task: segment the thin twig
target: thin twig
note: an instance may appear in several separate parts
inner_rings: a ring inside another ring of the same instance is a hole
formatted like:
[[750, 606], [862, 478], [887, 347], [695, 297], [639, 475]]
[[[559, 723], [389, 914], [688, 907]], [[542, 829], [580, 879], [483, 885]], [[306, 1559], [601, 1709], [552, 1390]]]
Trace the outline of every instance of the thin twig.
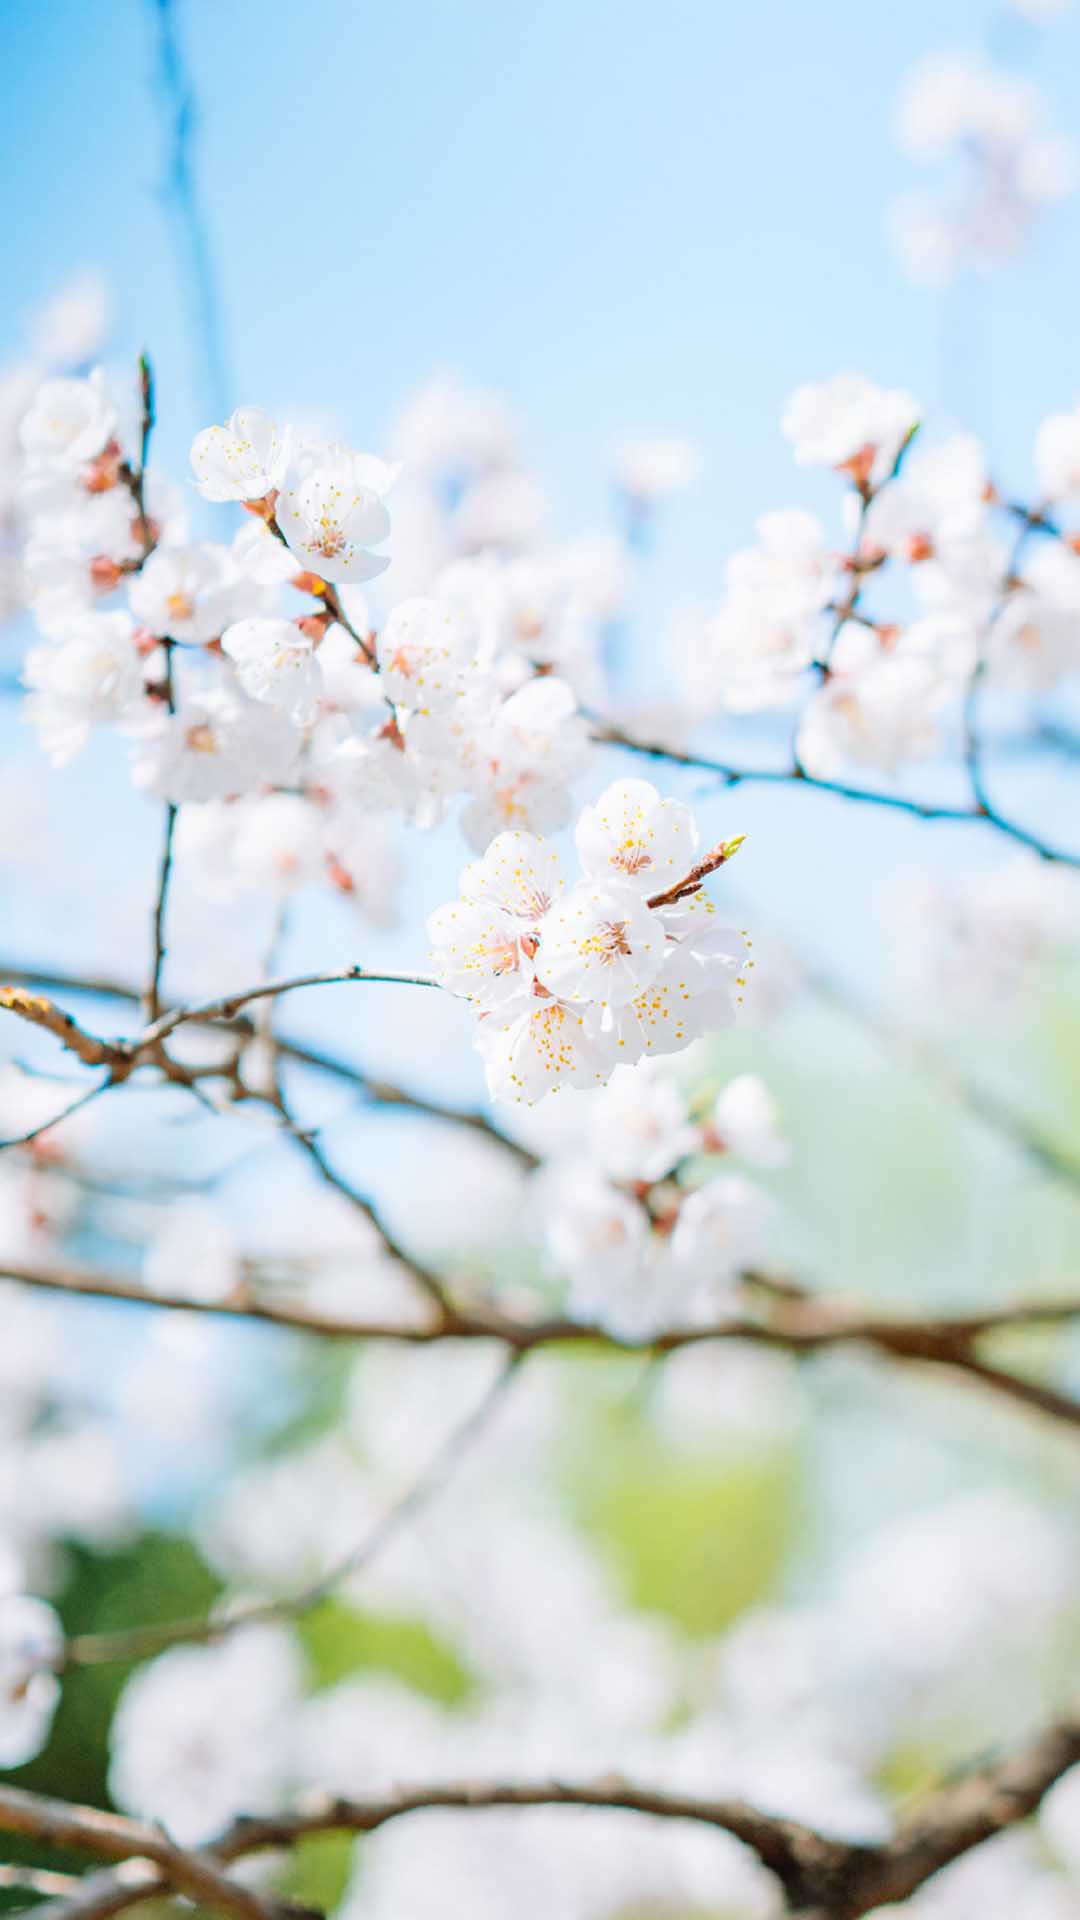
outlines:
[[428, 1504], [445, 1485], [467, 1449], [485, 1428], [516, 1374], [524, 1356], [512, 1351], [498, 1368], [477, 1404], [452, 1428], [408, 1490], [390, 1505], [361, 1539], [328, 1566], [320, 1576], [294, 1594], [278, 1600], [259, 1602], [216, 1616], [198, 1616], [103, 1634], [79, 1636], [68, 1642], [63, 1657], [64, 1668], [138, 1660], [150, 1657], [178, 1644], [217, 1644], [242, 1627], [302, 1617], [331, 1595], [346, 1580], [362, 1572], [420, 1509]]
[[891, 809], [925, 820], [984, 825], [1035, 850], [1044, 859], [1080, 869], [1080, 854], [1051, 845], [1033, 832], [1013, 822], [995, 808], [941, 804], [813, 775], [797, 764], [770, 768], [741, 766], [705, 754], [639, 738], [613, 722], [591, 714], [594, 739], [646, 757], [714, 774], [730, 788], [743, 783], [793, 785], [862, 803]]
[[57, 1113], [35, 1124], [19, 1135], [0, 1140], [0, 1151], [27, 1146], [31, 1144], [108, 1091], [114, 1083], [112, 1075], [108, 1074], [102, 1081], [80, 1091], [77, 1096]]
[[373, 971], [355, 965], [328, 972], [315, 972], [256, 984], [214, 999], [175, 1007], [148, 1026], [135, 1043], [136, 1050], [141, 1051], [158, 1043], [184, 1024], [232, 1020], [242, 1008], [257, 1001], [308, 988], [343, 983], [362, 982], [437, 987], [439, 983], [431, 975], [388, 971]]
[[451, 1312], [443, 1284], [435, 1273], [409, 1253], [385, 1224], [374, 1202], [333, 1166], [315, 1133], [303, 1129], [297, 1124], [279, 1088], [267, 1102], [278, 1115], [287, 1132], [310, 1161], [323, 1181], [347, 1200], [374, 1230], [385, 1253], [400, 1265], [444, 1318]]

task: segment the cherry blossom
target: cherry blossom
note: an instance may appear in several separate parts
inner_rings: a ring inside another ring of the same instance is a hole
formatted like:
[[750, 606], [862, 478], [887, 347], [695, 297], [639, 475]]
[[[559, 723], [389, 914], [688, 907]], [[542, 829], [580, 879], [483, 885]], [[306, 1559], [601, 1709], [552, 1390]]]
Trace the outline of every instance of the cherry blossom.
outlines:
[[390, 517], [383, 500], [395, 477], [394, 470], [372, 456], [341, 447], [327, 447], [299, 453], [285, 478], [275, 509], [277, 522], [287, 543], [304, 568], [325, 579], [340, 582], [361, 582], [374, 578], [390, 564], [388, 558], [369, 551], [385, 542], [390, 532]]
[[614, 1031], [603, 1024], [600, 1007], [568, 1003], [546, 996], [526, 1001], [517, 996], [503, 1009], [485, 1010], [478, 1021], [475, 1040], [486, 1067], [489, 1092], [494, 1099], [533, 1102], [565, 1087], [583, 1088], [604, 1084], [618, 1058], [619, 1040]]
[[537, 975], [547, 989], [561, 999], [599, 1002], [603, 1006], [618, 1006], [637, 998], [656, 979], [665, 958], [665, 931], [659, 917], [651, 912], [631, 885], [615, 882], [584, 882], [562, 897], [549, 911], [541, 924]]
[[618, 881], [647, 895], [661, 891], [691, 868], [697, 849], [697, 833], [691, 810], [683, 803], [662, 797], [650, 783], [634, 779], [615, 782], [597, 804], [582, 811], [574, 836], [584, 871], [591, 877]]
[[1075, 168], [1071, 145], [1048, 129], [1046, 105], [1031, 82], [985, 60], [945, 52], [920, 62], [904, 80], [898, 104], [897, 133], [902, 150], [924, 162], [959, 157], [966, 164], [960, 188], [938, 197], [908, 196], [892, 210], [893, 234], [902, 262], [912, 277], [941, 285], [967, 266], [985, 269], [1016, 250], [1026, 237], [1038, 208], [1061, 198], [1072, 186]]
[[1068, 499], [1080, 494], [1080, 404], [1068, 411], [1051, 414], [1040, 424], [1035, 441], [1035, 465], [1041, 495], [1049, 501]]
[[706, 1282], [710, 1293], [736, 1280], [742, 1271], [761, 1261], [767, 1243], [770, 1212], [768, 1201], [759, 1189], [741, 1175], [723, 1173], [692, 1192], [681, 1204], [671, 1240], [671, 1262]]
[[117, 430], [117, 415], [106, 391], [103, 377], [99, 370], [85, 379], [57, 379], [44, 382], [21, 421], [20, 440], [30, 464], [75, 472], [101, 454]]
[[833, 655], [837, 670], [805, 706], [799, 729], [799, 753], [808, 770], [830, 777], [851, 760], [895, 771], [908, 760], [934, 755], [942, 744], [941, 719], [953, 690], [937, 661], [914, 649], [884, 650], [873, 634], [849, 625], [840, 635]]
[[292, 1639], [282, 1628], [254, 1626], [214, 1647], [176, 1647], [138, 1670], [126, 1686], [113, 1722], [110, 1787], [120, 1805], [162, 1821], [181, 1844], [195, 1844], [210, 1838], [232, 1815], [251, 1808], [269, 1810], [276, 1802], [290, 1771], [290, 1727], [301, 1683], [302, 1667]]
[[589, 1150], [599, 1168], [609, 1179], [619, 1182], [655, 1182], [671, 1171], [681, 1159], [698, 1150], [702, 1144], [701, 1129], [690, 1121], [684, 1091], [667, 1069], [660, 1069], [646, 1060], [636, 1069], [620, 1068], [596, 1099], [591, 1111], [588, 1133]]
[[433, 599], [414, 599], [396, 606], [378, 638], [378, 660], [387, 697], [406, 708], [426, 712], [441, 712], [464, 694], [470, 673], [479, 666], [478, 645], [465, 620], [454, 609]]
[[282, 619], [258, 617], [234, 622], [221, 635], [221, 649], [233, 662], [240, 686], [252, 698], [279, 708], [298, 722], [307, 721], [321, 692], [322, 676], [313, 640], [294, 622]]
[[129, 597], [133, 614], [152, 634], [197, 645], [218, 638], [237, 610], [238, 575], [228, 549], [207, 543], [189, 547], [161, 548], [150, 557], [131, 585]]
[[800, 386], [790, 398], [781, 423], [798, 465], [821, 465], [847, 472], [857, 483], [877, 486], [888, 476], [903, 445], [919, 421], [919, 408], [911, 395], [902, 389], [883, 389], [858, 372], [842, 372], [826, 383]]
[[177, 804], [230, 797], [288, 777], [300, 743], [292, 723], [277, 709], [264, 702], [250, 701], [238, 691], [222, 686], [190, 694], [173, 713], [162, 715], [134, 746], [134, 775], [136, 783]]
[[282, 484], [289, 457], [289, 434], [282, 434], [271, 417], [257, 407], [235, 409], [225, 426], [213, 426], [201, 431], [192, 444], [190, 459], [200, 493], [210, 502], [261, 500]]
[[[618, 1060], [635, 1061], [645, 1053], [676, 1052], [710, 1028], [728, 1024], [734, 1015], [744, 942], [718, 920], [697, 879], [688, 881], [690, 897], [668, 902], [663, 894], [689, 875], [698, 839], [690, 809], [662, 798], [647, 782], [617, 782], [580, 819], [575, 837], [587, 875], [567, 893], [551, 850], [528, 834], [505, 833], [462, 875], [460, 899], [439, 910], [429, 922], [437, 979], [477, 1006], [476, 1044], [484, 1056], [492, 1095], [531, 1101], [561, 1087], [603, 1084]], [[654, 905], [646, 892], [660, 883]]]
[[23, 664], [23, 681], [30, 693], [24, 709], [26, 719], [36, 728], [43, 747], [55, 764], [66, 764], [84, 747], [97, 723], [123, 720], [142, 696], [143, 677], [130, 617], [120, 610], [106, 613], [80, 612], [64, 620], [53, 639], [30, 649]]

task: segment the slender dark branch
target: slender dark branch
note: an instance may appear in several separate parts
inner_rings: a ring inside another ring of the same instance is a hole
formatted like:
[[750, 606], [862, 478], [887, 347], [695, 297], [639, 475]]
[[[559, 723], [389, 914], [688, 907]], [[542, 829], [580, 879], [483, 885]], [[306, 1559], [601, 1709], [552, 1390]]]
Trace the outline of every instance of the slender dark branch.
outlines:
[[137, 1052], [159, 1043], [183, 1024], [203, 1024], [220, 1020], [231, 1021], [241, 1009], [255, 1002], [306, 988], [349, 982], [400, 984], [433, 987], [438, 985], [434, 977], [427, 974], [369, 970], [355, 965], [328, 972], [315, 972], [256, 984], [214, 999], [175, 1007], [148, 1026], [134, 1044]]
[[[174, 834], [179, 811], [177, 805], [170, 801], [165, 803], [163, 840], [158, 870], [152, 918], [152, 954], [149, 980], [144, 1002], [146, 1018], [150, 1022], [157, 1021], [161, 1011], [160, 992], [162, 971], [165, 955], [165, 928], [169, 888], [172, 871]], [[173, 643], [166, 638], [162, 643], [165, 655], [164, 696], [169, 713], [175, 709], [173, 678]]]
[[[364, 1100], [376, 1106], [386, 1106], [468, 1128], [513, 1156], [523, 1167], [531, 1169], [540, 1163], [538, 1156], [500, 1128], [489, 1116], [478, 1110], [462, 1110], [368, 1073], [351, 1063], [308, 1044], [277, 1037], [274, 1044], [280, 1057], [356, 1088]], [[26, 969], [0, 962], [0, 978], [22, 986], [39, 985], [54, 991], [136, 1003], [141, 997], [136, 987], [110, 980], [95, 980], [44, 969]], [[232, 1025], [239, 1034], [252, 1035], [255, 1029], [241, 1014]], [[225, 1016], [207, 1016], [207, 1025]], [[190, 1024], [200, 1024], [196, 1016], [189, 1015]]]
[[[503, 1809], [574, 1808], [693, 1822], [732, 1835], [753, 1851], [784, 1889], [787, 1913], [809, 1920], [856, 1920], [878, 1908], [907, 1900], [946, 1866], [1034, 1813], [1053, 1785], [1080, 1760], [1080, 1722], [1067, 1719], [1040, 1732], [1017, 1749], [924, 1798], [882, 1844], [859, 1844], [828, 1836], [803, 1823], [764, 1812], [740, 1799], [714, 1799], [649, 1789], [614, 1774], [591, 1780], [448, 1782], [404, 1789], [381, 1798], [349, 1799], [315, 1795], [298, 1809], [236, 1819], [206, 1850], [182, 1856], [153, 1829], [158, 1850], [140, 1849], [160, 1870], [155, 1879], [143, 1867], [125, 1891], [116, 1875], [93, 1875], [93, 1897], [46, 1908], [52, 1920], [105, 1920], [165, 1884], [186, 1892], [195, 1877], [217, 1876], [209, 1903], [218, 1907], [240, 1890], [223, 1873], [227, 1866], [258, 1853], [287, 1851], [311, 1836], [336, 1832], [371, 1835], [394, 1821], [436, 1810], [475, 1815]], [[16, 1800], [17, 1830], [49, 1837], [59, 1823], [69, 1844], [113, 1859], [123, 1841], [132, 1852], [144, 1831], [139, 1824], [84, 1808], [66, 1809], [32, 1795], [0, 1790], [0, 1825], [4, 1824], [5, 1801]]]
[[192, 315], [191, 338], [201, 343], [205, 361], [208, 405], [212, 419], [225, 418], [233, 387], [226, 362], [218, 278], [196, 175], [195, 151], [198, 128], [198, 110], [194, 90], [179, 41], [173, 0], [149, 0], [158, 22], [158, 87], [168, 117], [168, 142], [161, 195], [174, 217], [179, 264], [189, 286]]
[[281, 1911], [277, 1902], [259, 1897], [226, 1874], [208, 1855], [184, 1850], [175, 1845], [159, 1826], [37, 1795], [0, 1782], [0, 1831], [33, 1837], [61, 1849], [88, 1853], [120, 1863], [136, 1857], [150, 1860], [163, 1870], [168, 1883], [197, 1902], [238, 1920], [267, 1920]]
[[433, 1271], [410, 1255], [385, 1224], [373, 1200], [362, 1192], [332, 1164], [315, 1133], [303, 1129], [297, 1124], [279, 1088], [267, 1102], [278, 1115], [286, 1130], [312, 1164], [322, 1180], [347, 1200], [375, 1231], [384, 1252], [399, 1264], [443, 1318], [451, 1313], [443, 1283]]
[[337, 589], [332, 583], [324, 582], [319, 595], [336, 622], [341, 625], [357, 645], [367, 664], [377, 671], [378, 667], [377, 657], [366, 636], [362, 636], [347, 616]]
[[97, 1083], [83, 1090], [57, 1113], [35, 1124], [19, 1135], [0, 1140], [0, 1152], [29, 1145], [104, 1094], [113, 1084], [111, 1073]]
[[770, 768], [740, 766], [705, 754], [639, 738], [614, 723], [592, 714], [593, 739], [642, 756], [714, 774], [730, 788], [744, 783], [793, 784], [860, 803], [888, 808], [925, 820], [982, 824], [1031, 848], [1045, 859], [1080, 869], [1080, 854], [1050, 845], [1033, 832], [1013, 822], [996, 809], [984, 806], [954, 806], [915, 799], [905, 795], [870, 789], [808, 773], [798, 764]]
[[757, 1319], [750, 1312], [692, 1326], [669, 1326], [641, 1338], [620, 1337], [597, 1323], [560, 1318], [520, 1320], [487, 1308], [448, 1307], [419, 1322], [329, 1317], [298, 1303], [278, 1302], [247, 1288], [219, 1301], [194, 1300], [181, 1293], [150, 1293], [129, 1279], [87, 1269], [24, 1266], [7, 1261], [0, 1266], [0, 1276], [40, 1290], [265, 1324], [330, 1340], [383, 1341], [420, 1346], [452, 1341], [489, 1341], [521, 1354], [543, 1349], [594, 1345], [618, 1354], [661, 1356], [702, 1344], [739, 1342], [804, 1355], [840, 1346], [862, 1348], [898, 1362], [946, 1370], [1043, 1413], [1068, 1426], [1080, 1428], [1080, 1401], [986, 1360], [976, 1347], [983, 1337], [1033, 1326], [1062, 1324], [1080, 1318], [1080, 1298], [1025, 1303], [968, 1314], [925, 1318], [887, 1318], [756, 1275], [746, 1275], [748, 1285], [769, 1295], [770, 1310]]

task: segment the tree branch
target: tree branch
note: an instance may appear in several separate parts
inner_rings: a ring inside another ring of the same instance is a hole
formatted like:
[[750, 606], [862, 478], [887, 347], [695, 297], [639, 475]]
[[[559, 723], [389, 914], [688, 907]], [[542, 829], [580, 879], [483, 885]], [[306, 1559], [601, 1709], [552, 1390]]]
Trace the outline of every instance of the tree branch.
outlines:
[[[491, 1341], [521, 1355], [542, 1349], [596, 1345], [619, 1355], [662, 1356], [698, 1345], [734, 1341], [800, 1355], [843, 1346], [861, 1347], [900, 1363], [943, 1369], [1080, 1430], [1080, 1400], [981, 1358], [976, 1343], [988, 1335], [1080, 1319], [1080, 1299], [1023, 1303], [973, 1314], [920, 1319], [890, 1318], [764, 1281], [775, 1301], [767, 1316], [734, 1315], [696, 1326], [671, 1326], [641, 1338], [622, 1338], [596, 1323], [560, 1318], [521, 1321], [493, 1310], [451, 1306], [420, 1323], [334, 1318], [295, 1304], [277, 1303], [245, 1291], [217, 1301], [194, 1300], [181, 1293], [150, 1293], [129, 1279], [88, 1270], [1, 1264], [0, 1276], [37, 1289], [167, 1310], [264, 1323], [326, 1339], [428, 1345], [452, 1341]], [[748, 1284], [763, 1285], [762, 1276], [748, 1275]]]
[[[354, 1087], [372, 1105], [391, 1107], [467, 1128], [515, 1158], [527, 1170], [539, 1165], [539, 1157], [507, 1133], [488, 1115], [478, 1110], [465, 1110], [436, 1100], [381, 1077], [314, 1046], [275, 1036], [275, 1048], [280, 1057]], [[86, 979], [45, 969], [26, 969], [0, 961], [0, 977], [21, 986], [44, 986], [53, 991], [137, 1003], [141, 997], [136, 987], [111, 980]], [[253, 1038], [254, 1025], [241, 1014], [234, 1023], [236, 1033]], [[192, 1017], [188, 1024], [201, 1024]]]
[[[884, 1843], [868, 1845], [839, 1840], [797, 1821], [766, 1813], [739, 1799], [715, 1800], [645, 1788], [613, 1775], [590, 1782], [442, 1782], [365, 1800], [316, 1796], [294, 1811], [236, 1819], [208, 1849], [183, 1854], [153, 1829], [84, 1808], [68, 1809], [15, 1790], [0, 1790], [0, 1827], [18, 1821], [13, 1830], [29, 1832], [114, 1859], [121, 1845], [155, 1862], [161, 1870], [154, 1882], [144, 1869], [131, 1886], [122, 1889], [118, 1875], [98, 1875], [85, 1885], [94, 1895], [44, 1910], [55, 1920], [104, 1920], [168, 1883], [188, 1892], [197, 1877], [205, 1882], [199, 1898], [232, 1913], [242, 1892], [224, 1873], [224, 1867], [258, 1852], [287, 1850], [312, 1835], [339, 1832], [369, 1835], [397, 1820], [437, 1809], [472, 1814], [497, 1809], [586, 1808], [698, 1823], [731, 1835], [752, 1850], [783, 1887], [788, 1913], [810, 1920], [857, 1920], [877, 1907], [906, 1900], [943, 1868], [1035, 1812], [1049, 1789], [1080, 1760], [1080, 1722], [1069, 1718], [1038, 1733], [1018, 1749], [925, 1798]], [[156, 1841], [156, 1850], [141, 1844], [146, 1832]]]
[[108, 1860], [124, 1862], [134, 1858], [150, 1860], [160, 1867], [169, 1884], [199, 1903], [239, 1920], [265, 1920], [282, 1912], [281, 1902], [257, 1896], [225, 1873], [208, 1855], [178, 1848], [159, 1827], [89, 1807], [66, 1803], [0, 1783], [0, 1830], [35, 1838], [57, 1848], [89, 1853]]
[[633, 735], [617, 724], [594, 714], [585, 716], [593, 721], [593, 739], [652, 759], [712, 773], [730, 787], [745, 783], [795, 785], [862, 803], [884, 807], [927, 820], [983, 824], [1037, 852], [1044, 859], [1080, 869], [1080, 853], [1053, 846], [988, 805], [956, 806], [918, 800], [904, 795], [871, 789], [810, 774], [798, 763], [770, 768], [742, 766], [694, 751], [680, 749]]

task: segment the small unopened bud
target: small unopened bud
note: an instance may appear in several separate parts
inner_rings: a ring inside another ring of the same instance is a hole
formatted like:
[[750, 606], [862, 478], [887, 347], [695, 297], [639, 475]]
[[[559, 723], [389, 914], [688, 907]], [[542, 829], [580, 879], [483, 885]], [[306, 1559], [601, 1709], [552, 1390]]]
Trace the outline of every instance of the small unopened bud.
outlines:
[[355, 883], [351, 875], [333, 853], [328, 853], [325, 857], [326, 870], [331, 883], [339, 892], [346, 894], [352, 894], [355, 890]]
[[82, 487], [88, 494], [97, 494], [112, 490], [117, 485], [122, 465], [122, 452], [118, 441], [112, 438], [106, 446], [84, 469], [81, 478]]
[[89, 566], [90, 580], [95, 590], [100, 593], [106, 593], [114, 591], [123, 576], [123, 567], [108, 555], [102, 554], [91, 559]]
[[333, 621], [329, 612], [301, 617], [295, 622], [300, 632], [317, 646], [321, 643]]
[[245, 509], [268, 523], [273, 520], [278, 498], [278, 490], [273, 489], [267, 494], [256, 499], [244, 502]]
[[878, 448], [873, 442], [866, 442], [848, 459], [841, 463], [840, 470], [848, 473], [857, 487], [862, 490], [868, 486]]

